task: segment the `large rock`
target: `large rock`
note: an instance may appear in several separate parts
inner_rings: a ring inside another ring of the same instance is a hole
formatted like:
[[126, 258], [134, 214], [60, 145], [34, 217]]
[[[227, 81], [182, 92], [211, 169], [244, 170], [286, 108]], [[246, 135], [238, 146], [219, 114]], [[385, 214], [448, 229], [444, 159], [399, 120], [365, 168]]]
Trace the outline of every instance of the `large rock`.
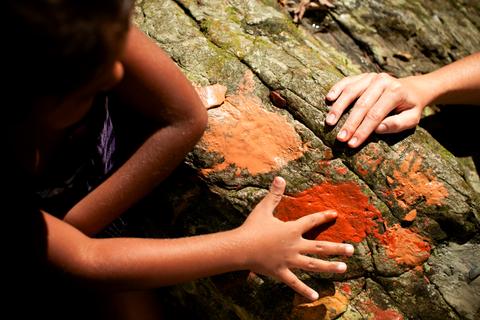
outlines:
[[[187, 158], [184, 165], [156, 192], [157, 200], [165, 203], [162, 214], [172, 213], [172, 220], [166, 224], [174, 235], [198, 234], [232, 228], [241, 224], [254, 205], [264, 196], [274, 176], [283, 176], [287, 182], [287, 191], [275, 214], [279, 219], [290, 220], [325, 209], [335, 208], [340, 216], [328, 229], [310, 231], [307, 237], [350, 243], [356, 247], [355, 255], [346, 261], [349, 271], [343, 275], [298, 273], [302, 279], [322, 293], [319, 301], [312, 303], [303, 301], [284, 285], [268, 278], [241, 272], [201, 280], [169, 289], [166, 299], [177, 316], [207, 319], [474, 319], [479, 313], [477, 280], [457, 282], [468, 274], [472, 278], [480, 265], [479, 252], [479, 194], [465, 181], [464, 168], [452, 154], [422, 129], [391, 136], [374, 136], [359, 149], [352, 150], [335, 140], [338, 128], [325, 127], [325, 94], [333, 84], [344, 76], [374, 69], [391, 71], [398, 75], [428, 71], [480, 49], [480, 7], [472, 1], [449, 0], [440, 4], [432, 1], [335, 1], [335, 8], [306, 16], [301, 25], [295, 25], [286, 11], [274, 1], [224, 0], [146, 0], [137, 2], [135, 22], [168, 53], [209, 101], [207, 88], [216, 93], [213, 108], [209, 109], [209, 125], [204, 137]], [[165, 224], [150, 216], [149, 234], [163, 235]], [[460, 254], [462, 246], [467, 246], [472, 255]], [[448, 274], [443, 265], [447, 260], [452, 266]]]

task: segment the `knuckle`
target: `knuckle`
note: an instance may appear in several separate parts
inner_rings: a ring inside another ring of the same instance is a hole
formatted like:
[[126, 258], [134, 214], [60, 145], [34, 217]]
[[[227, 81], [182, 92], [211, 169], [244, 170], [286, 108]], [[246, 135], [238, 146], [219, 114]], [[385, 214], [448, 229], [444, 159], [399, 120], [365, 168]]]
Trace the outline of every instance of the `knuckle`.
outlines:
[[318, 216], [314, 214], [313, 214], [309, 216], [308, 220], [308, 224], [311, 226], [312, 226], [316, 225], [318, 220]]
[[371, 111], [367, 113], [366, 118], [368, 120], [376, 123], [381, 121], [382, 120], [383, 120], [382, 114], [380, 112], [373, 110], [371, 110]]
[[298, 279], [294, 277], [291, 277], [287, 279], [285, 283], [292, 288], [300, 288], [299, 284], [299, 280]]
[[388, 74], [384, 72], [377, 74], [377, 78], [379, 81], [386, 82], [390, 81], [392, 77]]
[[355, 107], [361, 109], [366, 109], [367, 107], [367, 101], [366, 103], [365, 99], [360, 99], [355, 103]]
[[420, 122], [420, 116], [416, 116], [415, 118], [414, 116], [412, 123], [412, 127], [413, 127], [417, 126]]

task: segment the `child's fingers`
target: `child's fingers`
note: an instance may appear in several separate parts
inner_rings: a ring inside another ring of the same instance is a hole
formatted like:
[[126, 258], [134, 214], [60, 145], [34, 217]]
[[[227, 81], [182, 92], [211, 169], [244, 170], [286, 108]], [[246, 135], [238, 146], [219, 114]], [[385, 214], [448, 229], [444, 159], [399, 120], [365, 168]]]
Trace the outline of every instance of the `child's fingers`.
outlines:
[[375, 132], [380, 134], [395, 133], [400, 132], [407, 129], [413, 128], [418, 125], [421, 115], [419, 111], [415, 109], [410, 109], [400, 113], [386, 118], [379, 124], [375, 130]]
[[285, 268], [280, 271], [277, 275], [278, 279], [283, 282], [290, 287], [299, 294], [303, 296], [312, 301], [317, 300], [319, 297], [318, 293], [297, 278], [298, 277], [289, 270], [290, 269]]
[[257, 206], [257, 208], [261, 208], [261, 210], [272, 214], [275, 208], [281, 200], [285, 189], [286, 183], [284, 179], [280, 177], [275, 177], [270, 187], [269, 193], [267, 194]]
[[294, 267], [297, 268], [312, 272], [340, 273], [344, 273], [346, 271], [347, 267], [344, 262], [328, 261], [323, 260], [302, 255], [300, 255], [296, 262]]
[[319, 225], [335, 219], [337, 215], [336, 211], [332, 210], [328, 210], [323, 212], [310, 214], [302, 217], [298, 219], [295, 221], [296, 223], [299, 227], [302, 233], [302, 234]]
[[336, 255], [343, 255], [350, 256], [354, 253], [354, 248], [352, 245], [348, 244], [339, 243], [323, 241], [311, 240], [304, 240], [304, 248], [306, 249], [301, 250], [301, 254], [316, 254], [321, 256]]

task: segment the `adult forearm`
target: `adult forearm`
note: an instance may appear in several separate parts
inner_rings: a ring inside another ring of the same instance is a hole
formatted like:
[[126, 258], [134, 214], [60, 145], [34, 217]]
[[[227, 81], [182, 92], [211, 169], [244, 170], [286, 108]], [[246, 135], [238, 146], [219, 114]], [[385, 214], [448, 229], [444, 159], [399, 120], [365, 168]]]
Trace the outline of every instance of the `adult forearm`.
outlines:
[[430, 73], [422, 76], [414, 77], [416, 84], [423, 88], [427, 104], [433, 103], [446, 104], [480, 104], [480, 53], [477, 53], [464, 58]]

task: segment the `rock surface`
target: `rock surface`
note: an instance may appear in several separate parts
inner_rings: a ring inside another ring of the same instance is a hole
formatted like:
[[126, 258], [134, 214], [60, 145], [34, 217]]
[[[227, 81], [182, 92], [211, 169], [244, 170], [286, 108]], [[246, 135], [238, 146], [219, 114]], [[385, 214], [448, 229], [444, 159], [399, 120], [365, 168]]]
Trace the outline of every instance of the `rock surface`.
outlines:
[[313, 13], [307, 11], [299, 26], [294, 24], [286, 9], [274, 0], [255, 1], [247, 0], [144, 0], [137, 3], [135, 22], [168, 53], [197, 87], [204, 87], [205, 102], [213, 85], [221, 92], [212, 96], [215, 105], [209, 111], [209, 125], [203, 138], [187, 158], [184, 165], [158, 191], [156, 200], [164, 203], [161, 214], [172, 218], [166, 222], [154, 217], [145, 218], [151, 223], [150, 235], [191, 235], [224, 230], [240, 225], [255, 204], [264, 196], [273, 177], [279, 174], [287, 180], [287, 191], [275, 214], [279, 219], [290, 220], [333, 207], [340, 213], [336, 223], [325, 230], [314, 230], [306, 236], [317, 239], [352, 243], [356, 254], [346, 261], [349, 271], [343, 275], [299, 273], [301, 278], [322, 294], [315, 303], [305, 303], [286, 286], [271, 279], [242, 272], [223, 275], [169, 288], [165, 297], [177, 317], [201, 319], [475, 319], [479, 317], [480, 277], [472, 279], [480, 263], [480, 206], [479, 195], [466, 180], [464, 166], [423, 128], [397, 135], [374, 136], [359, 149], [353, 150], [334, 140], [339, 127], [324, 126], [326, 110], [325, 95], [331, 86], [344, 76], [367, 70], [384, 70], [400, 76], [428, 71], [480, 49], [480, 5], [473, 0], [425, 1], [369, 1], [340, 0], [333, 2], [334, 7]]

